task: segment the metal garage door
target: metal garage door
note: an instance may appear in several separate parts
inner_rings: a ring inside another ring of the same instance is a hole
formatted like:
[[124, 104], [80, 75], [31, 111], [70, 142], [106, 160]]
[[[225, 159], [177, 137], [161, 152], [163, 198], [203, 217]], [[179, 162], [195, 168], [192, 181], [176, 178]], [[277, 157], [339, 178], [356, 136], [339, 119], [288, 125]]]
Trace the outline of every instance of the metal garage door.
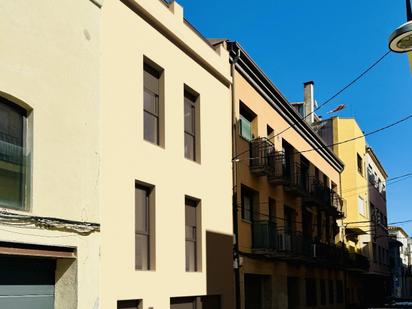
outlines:
[[0, 256], [0, 309], [54, 309], [54, 293], [55, 271], [55, 260], [16, 257], [8, 256]]

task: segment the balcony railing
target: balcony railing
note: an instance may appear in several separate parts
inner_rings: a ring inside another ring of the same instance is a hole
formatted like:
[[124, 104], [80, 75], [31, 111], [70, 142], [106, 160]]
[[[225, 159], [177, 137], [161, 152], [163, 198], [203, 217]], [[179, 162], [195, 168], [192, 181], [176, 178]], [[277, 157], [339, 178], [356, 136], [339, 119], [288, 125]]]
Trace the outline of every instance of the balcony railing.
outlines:
[[269, 258], [288, 259], [292, 260], [299, 259], [311, 263], [321, 263], [343, 267], [353, 270], [362, 271], [367, 271], [369, 268], [369, 261], [367, 257], [356, 253], [350, 253], [346, 248], [341, 245], [322, 243], [310, 237], [306, 236], [299, 232], [290, 232], [277, 228], [275, 223], [267, 220], [263, 221], [257, 221], [253, 222], [252, 235], [252, 245], [253, 253]]
[[249, 145], [250, 149], [250, 155], [249, 164], [251, 172], [259, 176], [270, 175], [274, 173], [275, 165], [275, 150], [274, 145], [269, 139], [265, 138], [258, 138], [251, 141]]
[[285, 156], [283, 152], [275, 152], [274, 163], [275, 168], [272, 174], [268, 175], [268, 180], [271, 184], [278, 185], [284, 185], [286, 190], [291, 191], [301, 196], [305, 195], [308, 191], [308, 187], [309, 183], [307, 174], [303, 172], [300, 164], [298, 163], [290, 164], [286, 163]]
[[23, 156], [23, 148], [20, 146], [1, 140], [0, 141], [0, 161], [21, 165], [22, 164]]

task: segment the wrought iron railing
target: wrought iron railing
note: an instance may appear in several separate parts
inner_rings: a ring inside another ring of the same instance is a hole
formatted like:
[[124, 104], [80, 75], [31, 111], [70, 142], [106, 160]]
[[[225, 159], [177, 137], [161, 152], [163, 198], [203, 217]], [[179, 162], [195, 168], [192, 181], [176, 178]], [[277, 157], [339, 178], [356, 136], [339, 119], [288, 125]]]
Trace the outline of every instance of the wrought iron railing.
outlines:
[[277, 228], [274, 222], [267, 220], [253, 222], [252, 235], [252, 249], [255, 254], [261, 254], [267, 257], [296, 259], [297, 258], [303, 259], [313, 263], [326, 263], [336, 265], [353, 270], [366, 271], [369, 269], [369, 261], [367, 257], [357, 253], [350, 252], [341, 244], [331, 244], [323, 243], [314, 238], [303, 235], [301, 232], [292, 232], [288, 231], [283, 228]]
[[265, 138], [258, 138], [251, 141], [249, 145], [250, 149], [250, 155], [249, 162], [250, 170], [254, 173], [258, 175], [270, 175], [274, 173], [275, 168], [275, 148], [273, 143], [269, 139]]

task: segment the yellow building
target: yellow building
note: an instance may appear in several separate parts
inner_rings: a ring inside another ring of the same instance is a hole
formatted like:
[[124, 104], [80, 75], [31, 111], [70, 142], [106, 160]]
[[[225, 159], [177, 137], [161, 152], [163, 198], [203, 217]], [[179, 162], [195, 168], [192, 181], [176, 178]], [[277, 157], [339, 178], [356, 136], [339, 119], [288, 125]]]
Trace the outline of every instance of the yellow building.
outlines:
[[382, 304], [388, 294], [389, 264], [389, 248], [387, 237], [386, 192], [386, 182], [387, 174], [372, 149], [367, 145], [361, 129], [354, 118], [333, 117], [322, 122], [320, 133], [327, 145], [333, 145], [333, 150], [344, 163], [345, 167], [341, 175], [341, 184], [342, 196], [345, 201], [347, 215], [341, 224], [343, 240], [349, 250], [365, 256], [368, 260], [368, 267], [361, 272], [355, 271], [349, 271], [347, 281], [350, 288], [347, 297], [349, 304], [359, 304], [365, 302], [369, 304]]
[[408, 53], [409, 62], [411, 71], [412, 73], [412, 52]]
[[[351, 254], [338, 243], [339, 233], [337, 222], [344, 217], [343, 201], [340, 197], [340, 175], [344, 164], [323, 142], [319, 136], [312, 130], [310, 120], [315, 103], [313, 82], [305, 83], [304, 91], [305, 103], [291, 105], [237, 42], [214, 41], [215, 44], [227, 44], [232, 61], [234, 130], [234, 188], [235, 232], [237, 236], [237, 247], [235, 251], [235, 270], [239, 308], [246, 309], [265, 308], [344, 308], [346, 289], [344, 271], [345, 264], [355, 268], [365, 267], [356, 258], [356, 253]], [[308, 116], [306, 121], [302, 120], [303, 113]]]

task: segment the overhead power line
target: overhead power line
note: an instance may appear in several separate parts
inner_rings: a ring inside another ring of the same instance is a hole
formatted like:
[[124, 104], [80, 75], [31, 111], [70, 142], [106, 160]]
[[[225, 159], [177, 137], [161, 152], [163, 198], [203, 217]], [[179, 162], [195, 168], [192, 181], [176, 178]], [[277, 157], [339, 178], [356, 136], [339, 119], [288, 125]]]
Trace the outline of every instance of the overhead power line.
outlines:
[[356, 137], [352, 138], [342, 141], [323, 146], [309, 149], [301, 151], [296, 151], [295, 153], [297, 154], [309, 152], [322, 149], [331, 147], [354, 141], [358, 139], [366, 137], [380, 132], [395, 126], [412, 118], [412, 114], [409, 115], [395, 122], [380, 128], [374, 130]]
[[[336, 93], [329, 98], [324, 102], [314, 109], [314, 111], [301, 118], [301, 120], [305, 120], [308, 117], [313, 114], [324, 106], [330, 103], [330, 102], [341, 94], [362, 78], [370, 71], [381, 62], [386, 58], [386, 56], [390, 54], [391, 52], [389, 49], [387, 52], [374, 62], [366, 69], [360, 73], [357, 77], [347, 84]], [[294, 123], [288, 127], [275, 135], [274, 137], [276, 137], [292, 128], [297, 124], [295, 123]]]

